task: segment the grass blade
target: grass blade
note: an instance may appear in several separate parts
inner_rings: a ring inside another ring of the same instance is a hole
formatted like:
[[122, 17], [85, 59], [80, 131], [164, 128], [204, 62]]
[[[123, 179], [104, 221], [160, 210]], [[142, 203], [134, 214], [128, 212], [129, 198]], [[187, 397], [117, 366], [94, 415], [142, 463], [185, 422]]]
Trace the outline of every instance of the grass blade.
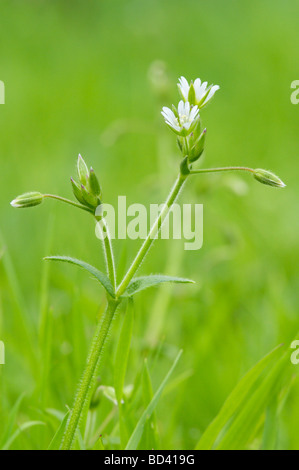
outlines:
[[30, 428], [36, 426], [40, 426], [40, 425], [44, 426], [45, 424], [44, 422], [38, 421], [29, 421], [20, 425], [19, 427], [11, 436], [5, 443], [2, 447], [1, 450], [8, 450], [13, 443], [21, 433]]
[[116, 397], [119, 404], [121, 403], [123, 395], [123, 390], [130, 348], [133, 329], [134, 315], [132, 301], [129, 301], [126, 313], [124, 319], [118, 344], [116, 355], [114, 371], [114, 382]]
[[211, 450], [217, 437], [228, 421], [234, 414], [250, 392], [250, 389], [260, 376], [265, 369], [281, 352], [281, 346], [278, 346], [261, 360], [242, 378], [225, 402], [218, 415], [208, 427], [197, 444], [196, 450]]
[[260, 423], [260, 419], [267, 406], [280, 391], [285, 370], [286, 362], [290, 358], [285, 354], [272, 369], [257, 389], [251, 394], [239, 413], [234, 420], [217, 447], [220, 450], [243, 450], [253, 437], [258, 424]]
[[57, 431], [56, 432], [48, 448], [48, 450], [59, 450], [60, 445], [64, 432], [67, 422], [69, 414], [69, 410], [64, 416]]
[[141, 439], [144, 427], [146, 422], [150, 418], [156, 407], [160, 398], [164, 388], [175, 368], [182, 354], [182, 349], [177, 356], [172, 366], [159, 387], [151, 401], [143, 413], [138, 422], [126, 446], [126, 450], [136, 450]]
[[9, 439], [9, 437], [12, 433], [13, 428], [15, 424], [17, 415], [19, 411], [20, 406], [25, 395], [23, 392], [17, 400], [10, 412], [8, 419], [7, 425], [0, 443], [0, 448], [2, 449], [5, 444]]

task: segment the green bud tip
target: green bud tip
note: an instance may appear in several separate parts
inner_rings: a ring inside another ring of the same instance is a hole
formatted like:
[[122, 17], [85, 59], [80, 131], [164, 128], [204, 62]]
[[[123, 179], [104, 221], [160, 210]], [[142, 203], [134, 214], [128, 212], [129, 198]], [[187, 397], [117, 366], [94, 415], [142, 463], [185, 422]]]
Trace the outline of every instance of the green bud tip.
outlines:
[[88, 168], [84, 160], [81, 155], [82, 154], [79, 154], [77, 164], [77, 168], [79, 179], [82, 184], [86, 185], [88, 178]]
[[286, 186], [280, 178], [273, 173], [269, 171], [262, 169], [255, 169], [253, 173], [254, 178], [258, 181], [262, 183], [270, 186], [282, 188]]
[[29, 192], [22, 195], [21, 195], [16, 198], [10, 203], [12, 207], [17, 208], [25, 208], [32, 207], [38, 205], [42, 203], [44, 198], [44, 195], [38, 192]]

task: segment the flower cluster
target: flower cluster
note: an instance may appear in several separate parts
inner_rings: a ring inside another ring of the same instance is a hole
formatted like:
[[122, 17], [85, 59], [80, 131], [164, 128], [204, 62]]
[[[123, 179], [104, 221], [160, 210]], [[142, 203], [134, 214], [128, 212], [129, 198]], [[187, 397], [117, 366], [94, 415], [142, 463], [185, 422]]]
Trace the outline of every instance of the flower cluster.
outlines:
[[198, 105], [198, 108], [203, 108], [212, 98], [216, 92], [220, 87], [217, 85], [212, 85], [208, 86], [208, 82], [203, 82], [203, 84], [199, 78], [189, 84], [185, 77], [181, 76], [179, 80], [178, 87], [183, 100], [186, 102], [188, 101], [192, 104]]
[[71, 177], [71, 181], [73, 192], [77, 200], [83, 205], [88, 207], [92, 209], [96, 209], [101, 203], [101, 190], [100, 185], [93, 169], [88, 170], [88, 168], [84, 160], [79, 153], [77, 164], [77, 169], [79, 181], [78, 183]]
[[206, 129], [202, 130], [200, 120], [199, 110], [205, 106], [212, 98], [219, 87], [218, 85], [210, 85], [209, 87], [207, 82], [203, 82], [198, 78], [189, 84], [185, 77], [180, 77], [178, 86], [182, 99], [179, 103], [177, 109], [174, 105], [171, 109], [167, 107], [163, 107], [161, 112], [168, 127], [178, 135], [178, 144], [184, 156], [188, 156], [188, 161], [191, 163], [197, 160], [203, 154], [206, 133]]

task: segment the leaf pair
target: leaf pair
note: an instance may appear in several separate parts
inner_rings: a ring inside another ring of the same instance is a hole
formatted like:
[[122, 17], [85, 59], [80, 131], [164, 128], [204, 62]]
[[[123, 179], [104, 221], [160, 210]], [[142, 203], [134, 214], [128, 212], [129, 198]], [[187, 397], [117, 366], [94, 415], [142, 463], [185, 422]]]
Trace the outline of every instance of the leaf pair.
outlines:
[[[194, 281], [188, 279], [182, 278], [163, 275], [153, 275], [138, 277], [133, 279], [128, 286], [122, 297], [131, 297], [136, 294], [136, 293], [159, 284], [167, 282], [180, 283], [194, 283]], [[107, 275], [103, 273], [93, 266], [83, 261], [73, 258], [65, 256], [52, 256], [44, 258], [46, 260], [61, 261], [76, 265], [84, 269], [97, 279], [111, 297], [115, 299], [115, 292], [111, 283]]]

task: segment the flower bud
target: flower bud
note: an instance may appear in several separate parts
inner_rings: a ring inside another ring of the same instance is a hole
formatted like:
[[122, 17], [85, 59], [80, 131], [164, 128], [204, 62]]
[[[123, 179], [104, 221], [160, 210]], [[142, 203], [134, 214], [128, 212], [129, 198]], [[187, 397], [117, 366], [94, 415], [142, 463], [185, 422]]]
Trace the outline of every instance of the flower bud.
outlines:
[[205, 141], [206, 135], [206, 129], [203, 130], [203, 131], [195, 142], [193, 146], [191, 148], [189, 154], [189, 161], [192, 162], [193, 162], [199, 159], [202, 154], [204, 150]]
[[88, 173], [89, 174], [88, 168], [84, 160], [80, 154], [79, 153], [77, 164], [78, 175], [79, 177], [80, 183], [86, 186], [87, 184]]
[[102, 392], [102, 387], [100, 386], [95, 390], [90, 403], [90, 409], [93, 410], [98, 407], [102, 398], [103, 393]]
[[85, 202], [82, 196], [81, 189], [81, 187], [71, 178], [72, 189], [74, 194], [74, 195], [78, 201], [79, 202], [84, 205], [85, 205]]
[[180, 171], [181, 175], [185, 176], [190, 174], [190, 171], [188, 163], [188, 156], [186, 156], [182, 161], [180, 165]]
[[91, 193], [95, 196], [100, 197], [101, 195], [101, 190], [99, 182], [95, 173], [93, 169], [93, 168], [90, 169], [89, 178], [89, 186]]
[[44, 198], [44, 195], [38, 192], [29, 192], [22, 195], [21, 195], [14, 199], [10, 204], [15, 208], [25, 208], [32, 207], [38, 205], [42, 203]]
[[101, 203], [98, 197], [95, 196], [89, 192], [87, 190], [84, 185], [81, 185], [81, 194], [84, 201], [84, 204], [94, 209]]
[[260, 182], [264, 184], [276, 187], [278, 187], [282, 188], [286, 186], [278, 176], [271, 172], [263, 169], [255, 169], [254, 172], [254, 178]]

